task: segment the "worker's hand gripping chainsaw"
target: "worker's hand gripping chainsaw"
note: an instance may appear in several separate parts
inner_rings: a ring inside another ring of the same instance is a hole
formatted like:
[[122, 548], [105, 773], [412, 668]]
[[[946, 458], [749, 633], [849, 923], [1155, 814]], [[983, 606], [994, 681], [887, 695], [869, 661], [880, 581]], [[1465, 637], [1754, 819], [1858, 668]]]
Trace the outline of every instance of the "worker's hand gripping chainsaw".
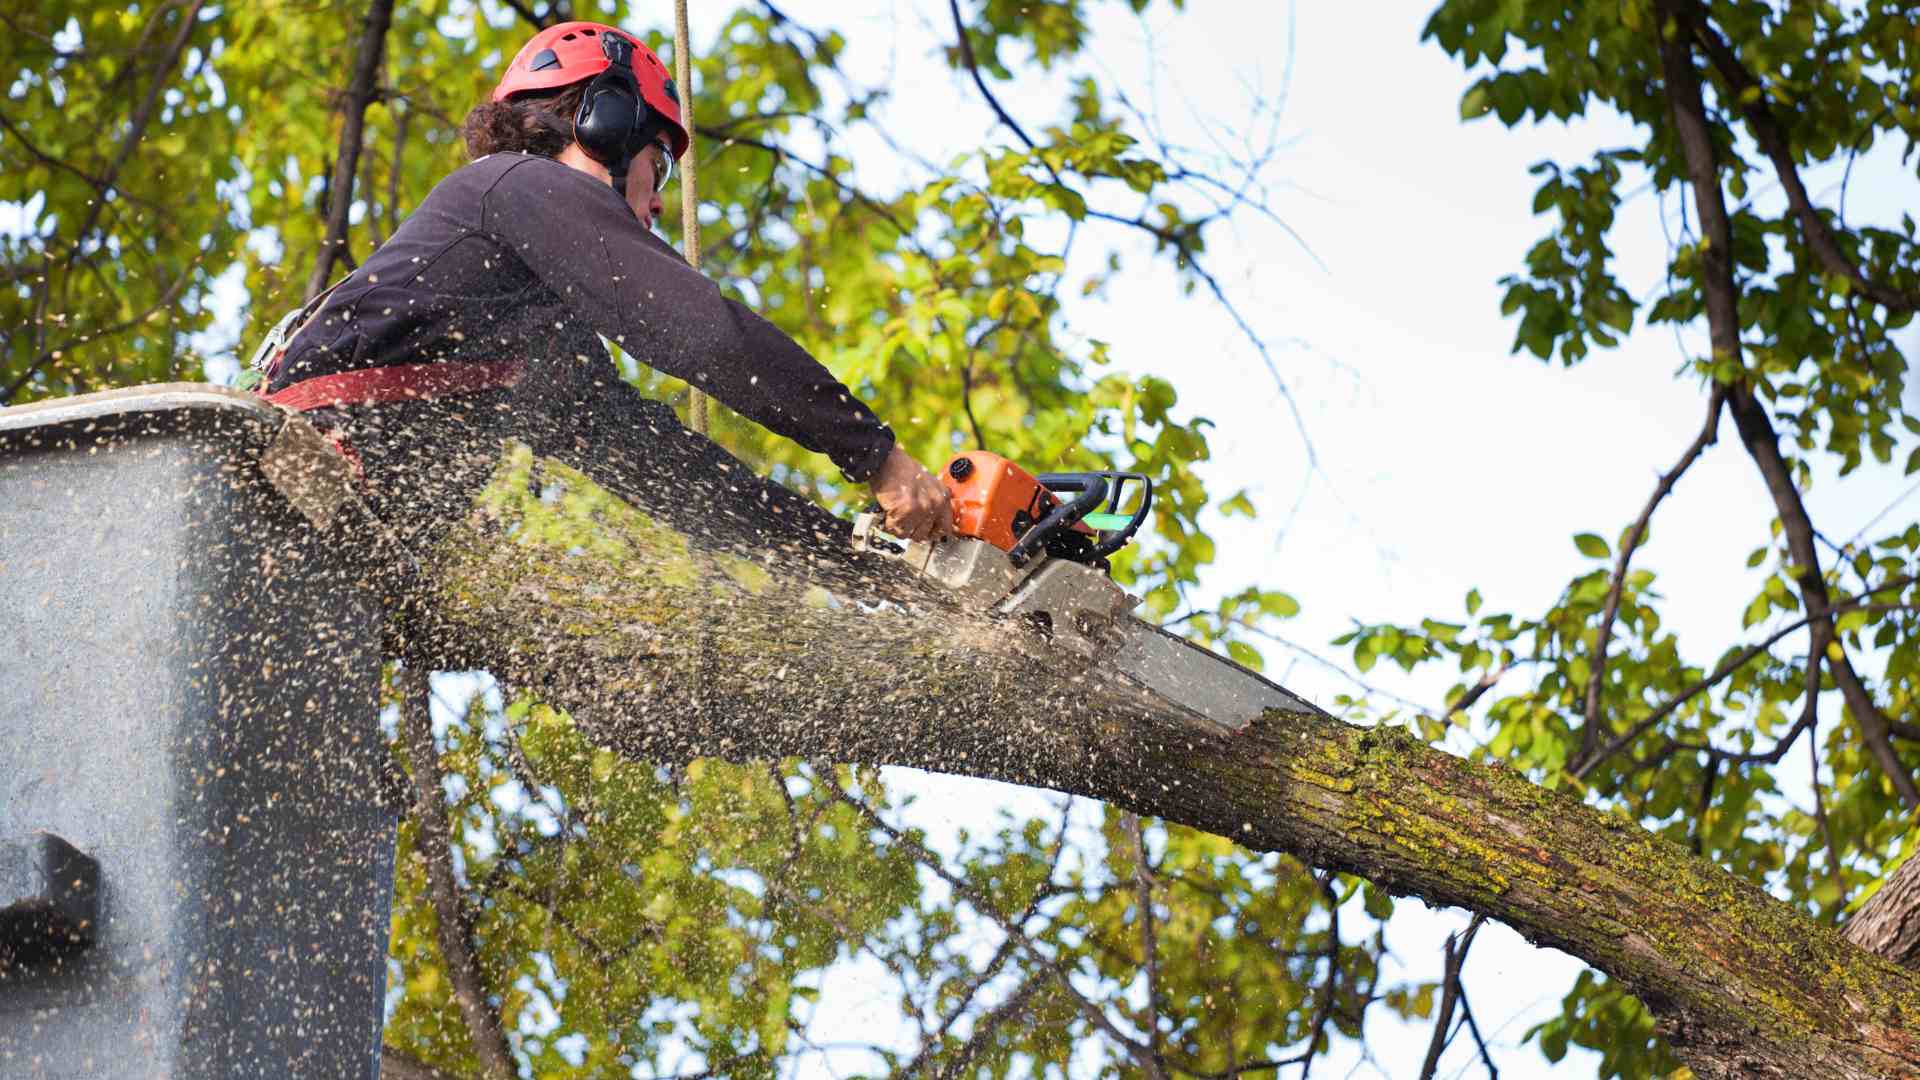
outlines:
[[[904, 542], [879, 535], [877, 514], [864, 514], [855, 520], [854, 547], [900, 559], [920, 574], [959, 595], [964, 605], [1027, 623], [1049, 650], [1065, 650], [1087, 663], [1090, 673], [1106, 676], [1196, 720], [1238, 730], [1267, 709], [1306, 710], [1312, 708], [1286, 690], [1201, 647], [1130, 616], [1139, 601], [1110, 580], [1108, 558], [1132, 539], [1151, 512], [1152, 482], [1142, 474], [1104, 471], [1033, 476], [998, 455], [973, 451], [951, 459], [942, 477], [952, 497], [956, 537], [932, 543]], [[1132, 493], [1137, 493], [1137, 506], [1123, 513]]]

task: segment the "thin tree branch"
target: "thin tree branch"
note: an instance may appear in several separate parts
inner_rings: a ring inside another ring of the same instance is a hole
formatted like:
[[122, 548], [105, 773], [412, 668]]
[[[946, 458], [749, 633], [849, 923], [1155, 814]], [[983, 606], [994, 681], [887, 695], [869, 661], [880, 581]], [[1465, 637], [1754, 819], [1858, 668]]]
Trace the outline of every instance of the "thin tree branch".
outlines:
[[438, 760], [432, 734], [429, 673], [420, 665], [407, 665], [401, 671], [401, 705], [415, 792], [416, 853], [426, 863], [431, 901], [436, 915], [440, 953], [457, 1003], [483, 1071], [492, 1080], [513, 1080], [519, 1072], [497, 1014], [486, 998], [483, 975], [473, 949], [452, 865], [451, 839]]
[[108, 184], [100, 178], [92, 175], [65, 161], [54, 157], [36, 146], [21, 129], [8, 119], [5, 113], [0, 113], [0, 129], [9, 133], [28, 155], [49, 167], [66, 172], [83, 181], [103, 197]]
[[[982, 989], [998, 975], [1015, 950], [1016, 942], [1009, 936], [1001, 942], [987, 964], [964, 986], [955, 1003], [912, 1061], [900, 1071], [900, 1075], [917, 1076], [938, 1048], [938, 1041], [944, 1038]], [[1049, 860], [1047, 879], [1050, 883], [1064, 853], [1073, 800], [1070, 796], [1063, 805], [1060, 824]], [[1024, 926], [1038, 911], [1040, 905], [1049, 894], [1049, 890], [1043, 889], [1036, 893], [1023, 912], [1011, 919], [1015, 925]]]
[[[1692, 742], [1670, 738], [1660, 757], [1675, 751], [1685, 751], [1708, 754], [1714, 762], [1738, 765], [1757, 763], [1771, 765], [1778, 763], [1803, 733], [1812, 730], [1817, 720], [1817, 698], [1808, 701], [1799, 720], [1775, 744], [1770, 750], [1762, 752], [1729, 750], [1715, 746], [1708, 742]], [[1811, 636], [1815, 646], [1810, 653], [1808, 661], [1808, 680], [1810, 684], [1818, 684], [1822, 660], [1821, 623], [1815, 623]], [[1706, 797], [1703, 793], [1701, 807], [1704, 812]]]
[[[1687, 38], [1665, 32], [1666, 25], [1689, 26], [1693, 0], [1656, 0], [1658, 34], [1668, 101], [1686, 163], [1705, 242], [1700, 251], [1701, 281], [1705, 294], [1710, 337], [1716, 357], [1743, 363], [1740, 318], [1732, 258], [1733, 240], [1698, 75]], [[1773, 499], [1792, 554], [1792, 568], [1808, 610], [1823, 612], [1831, 627], [1831, 609], [1810, 521], [1791, 471], [1782, 456], [1770, 417], [1747, 381], [1728, 387], [1728, 402], [1742, 441], [1758, 468]], [[1920, 789], [1889, 742], [1886, 721], [1842, 649], [1831, 660], [1831, 670], [1865, 743], [1909, 810], [1920, 809]]]
[[1602, 731], [1600, 711], [1611, 634], [1622, 601], [1627, 573], [1632, 558], [1645, 537], [1654, 512], [1689, 467], [1716, 441], [1719, 419], [1724, 399], [1724, 389], [1716, 383], [1710, 393], [1707, 418], [1700, 432], [1671, 469], [1661, 477], [1653, 493], [1623, 539], [1615, 563], [1611, 584], [1598, 625], [1592, 654], [1591, 673], [1586, 690], [1584, 723], [1582, 727], [1580, 755], [1584, 758], [1597, 748]]
[[[120, 173], [135, 149], [144, 138], [156, 106], [198, 23], [198, 17], [207, 0], [195, 0], [183, 14], [181, 22], [141, 102], [129, 120], [129, 124], [106, 170], [100, 174], [100, 197], [93, 200], [86, 215], [77, 231], [67, 260], [70, 264], [106, 208], [106, 194], [116, 184]], [[128, 69], [122, 68], [123, 76]]]
[[1458, 699], [1447, 706], [1441, 713], [1442, 720], [1471, 708], [1482, 697], [1496, 686], [1498, 682], [1510, 669], [1512, 665], [1503, 663], [1499, 667], [1489, 670]]
[[813, 43], [816, 56], [824, 49], [825, 40], [821, 34], [798, 22], [768, 0], [762, 0], [761, 4], [775, 25], [789, 27], [808, 37]]
[[726, 145], [738, 144], [760, 150], [782, 160], [792, 161], [828, 181], [844, 194], [874, 212], [904, 237], [912, 237], [912, 231], [886, 206], [867, 194], [851, 186], [825, 166], [802, 158], [777, 145], [735, 133], [730, 126], [699, 126], [695, 129], [703, 136], [721, 142], [723, 152]]
[[[1723, 761], [1721, 756], [1710, 753], [1707, 765], [1702, 777], [1700, 793], [1692, 823], [1690, 842], [1691, 849], [1696, 856], [1702, 855], [1704, 848], [1705, 818], [1710, 806]], [[1782, 740], [1783, 745], [1791, 745], [1786, 740]], [[1792, 734], [1797, 737], [1797, 730]]]
[[1463, 990], [1459, 1000], [1461, 1011], [1467, 1028], [1474, 1038], [1481, 1060], [1487, 1071], [1489, 1080], [1498, 1080], [1498, 1070], [1492, 1058], [1489, 1047], [1478, 1026], [1471, 1008], [1469, 999]]
[[544, 29], [553, 24], [552, 19], [556, 9], [554, 5], [549, 5], [546, 15], [542, 16], [537, 14], [521, 0], [501, 0], [507, 7], [536, 29]]
[[[1036, 976], [1026, 980], [1002, 1003], [980, 1017], [966, 1041], [938, 1073], [939, 1080], [956, 1080], [965, 1075], [967, 1067], [985, 1044], [1005, 1023], [1022, 1015], [1026, 1010], [1028, 1003], [1043, 985], [1044, 976]], [[910, 1068], [903, 1075], [914, 1075]]]
[[854, 809], [875, 828], [886, 834], [891, 841], [905, 848], [971, 906], [993, 921], [1031, 957], [1051, 974], [1065, 993], [1076, 1002], [1079, 1011], [1123, 1050], [1148, 1074], [1162, 1080], [1167, 1080], [1165, 1073], [1145, 1047], [1121, 1031], [1100, 1007], [1085, 997], [1071, 982], [1069, 973], [1059, 961], [1042, 950], [1027, 932], [1007, 918], [969, 882], [948, 870], [941, 859], [913, 837], [897, 829], [878, 815], [867, 803], [854, 797], [829, 773], [824, 777], [841, 800]]
[[1420, 1076], [1420, 1080], [1432, 1080], [1438, 1066], [1440, 1056], [1453, 1037], [1453, 1016], [1464, 998], [1461, 973], [1467, 953], [1480, 926], [1485, 920], [1485, 915], [1475, 913], [1463, 933], [1449, 934], [1444, 944], [1444, 962], [1441, 1004]]
[[949, 0], [949, 6], [958, 41], [960, 53], [976, 86], [1001, 123], [1011, 130], [1029, 150], [1037, 150], [1037, 144], [1003, 107], [986, 83], [977, 63], [957, 0]]
[[1758, 146], [1772, 164], [1808, 246], [1828, 272], [1848, 278], [1863, 294], [1893, 312], [1909, 311], [1920, 305], [1920, 292], [1902, 292], [1872, 278], [1841, 250], [1837, 238], [1812, 201], [1805, 187], [1788, 140], [1768, 104], [1766, 91], [1708, 19], [1696, 0], [1685, 0], [1675, 5], [1675, 13], [1701, 47], [1727, 87], [1726, 103], [1739, 107]]
[[[1808, 740], [1809, 752], [1809, 775], [1815, 811], [1815, 818], [1827, 851], [1826, 863], [1829, 875], [1837, 891], [1837, 902], [1844, 904], [1847, 892], [1840, 862], [1841, 852], [1835, 842], [1828, 820], [1821, 791], [1818, 737]], [[1806, 713], [1814, 713], [1820, 681], [1816, 669], [1810, 662], [1810, 677], [1808, 681]]]
[[[1298, 404], [1272, 356], [1270, 347], [1226, 294], [1218, 279], [1201, 264], [1190, 242], [1173, 231], [1155, 226], [1142, 217], [1134, 217], [1088, 208], [1086, 216], [1129, 226], [1149, 233], [1175, 249], [1180, 264], [1202, 282], [1260, 356], [1290, 412], [1312, 470], [1318, 471], [1320, 467], [1315, 447]], [[949, 0], [949, 7], [958, 40], [960, 52], [973, 82], [1001, 123], [1008, 127], [1030, 151], [1037, 151], [1037, 144], [1008, 112], [989, 88], [979, 68], [956, 0]], [[1219, 212], [1188, 224], [1188, 234], [1196, 233], [1202, 226], [1224, 214]], [[1064, 179], [1052, 165], [1041, 159], [1042, 164], [1057, 185], [1065, 187]]]
[[1139, 923], [1147, 991], [1145, 1022], [1147, 1030], [1147, 1050], [1164, 1071], [1166, 1064], [1160, 1043], [1159, 1022], [1161, 997], [1157, 934], [1153, 909], [1153, 883], [1140, 820], [1137, 815], [1126, 813], [1124, 818], [1136, 847], [1137, 858], [1134, 877], [1135, 902]]
[[[1765, 639], [1724, 660], [1715, 670], [1660, 706], [1633, 727], [1607, 744], [1593, 757], [1570, 769], [1568, 773], [1576, 779], [1583, 779], [1602, 763], [1635, 741], [1662, 720], [1692, 699], [1728, 678], [1746, 664], [1795, 631], [1815, 621], [1857, 610], [1879, 611], [1920, 609], [1913, 605], [1890, 603], [1871, 603], [1849, 602], [1801, 617], [1787, 624]], [[1869, 595], [1905, 586], [1904, 582], [1898, 585], [1883, 586], [1862, 595]]]
[[1326, 870], [1315, 876], [1328, 910], [1327, 946], [1324, 955], [1327, 971], [1319, 1002], [1309, 1026], [1306, 1046], [1299, 1056], [1302, 1080], [1309, 1076], [1325, 1027], [1330, 1021], [1338, 996], [1340, 977], [1339, 952], [1342, 943], [1340, 930], [1339, 899], [1333, 887], [1335, 876], [1334, 871]]
[[157, 312], [173, 303], [192, 279], [194, 268], [199, 264], [197, 255], [195, 261], [182, 271], [156, 302], [133, 317], [100, 329], [77, 335], [43, 350], [0, 394], [0, 405], [9, 404], [46, 364], [62, 356], [69, 350], [90, 342], [122, 333], [147, 321]]
[[356, 59], [344, 104], [345, 115], [338, 156], [333, 171], [325, 231], [316, 262], [303, 296], [309, 303], [325, 289], [336, 259], [346, 255], [349, 215], [360, 154], [363, 149], [366, 110], [377, 95], [377, 81], [395, 0], [371, 0], [365, 17]]
[[403, 157], [409, 136], [412, 108], [400, 108], [396, 103], [391, 109], [395, 122], [394, 142], [389, 171], [386, 213], [390, 225], [396, 230], [403, 216], [401, 205], [403, 166]]
[[1232, 1065], [1227, 1069], [1211, 1072], [1180, 1065], [1177, 1070], [1199, 1080], [1230, 1080], [1249, 1072], [1281, 1069], [1295, 1065], [1301, 1065], [1301, 1080], [1307, 1080], [1317, 1053], [1318, 1043], [1326, 1025], [1330, 1020], [1338, 991], [1339, 975], [1338, 957], [1341, 940], [1339, 929], [1338, 897], [1332, 886], [1335, 875], [1329, 871], [1315, 875], [1315, 880], [1327, 902], [1330, 919], [1327, 947], [1317, 953], [1328, 965], [1327, 980], [1311, 1021], [1305, 1049], [1300, 1053], [1284, 1059], [1267, 1059]]

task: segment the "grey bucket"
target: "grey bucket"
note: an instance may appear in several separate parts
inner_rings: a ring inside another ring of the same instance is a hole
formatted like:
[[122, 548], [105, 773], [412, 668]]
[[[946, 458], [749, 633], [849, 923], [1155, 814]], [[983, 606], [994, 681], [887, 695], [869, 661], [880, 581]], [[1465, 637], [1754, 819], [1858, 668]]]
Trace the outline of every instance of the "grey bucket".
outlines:
[[[381, 666], [378, 602], [360, 580], [359, 554], [322, 528], [345, 486], [339, 459], [314, 452], [311, 428], [248, 395], [207, 386], [172, 383], [0, 410], [0, 1077], [377, 1077], [392, 883], [394, 809], [380, 798], [386, 757], [376, 717]], [[263, 459], [282, 468], [278, 486], [262, 474]]]

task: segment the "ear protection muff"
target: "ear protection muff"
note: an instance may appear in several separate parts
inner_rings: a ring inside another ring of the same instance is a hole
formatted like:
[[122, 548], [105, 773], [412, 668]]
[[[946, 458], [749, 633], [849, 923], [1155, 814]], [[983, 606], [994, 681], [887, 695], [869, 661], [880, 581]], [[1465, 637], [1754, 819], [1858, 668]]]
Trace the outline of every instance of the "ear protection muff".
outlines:
[[609, 65], [587, 85], [574, 119], [575, 139], [590, 157], [608, 167], [613, 190], [625, 200], [626, 177], [633, 159], [663, 130], [663, 122], [642, 99], [632, 65], [632, 44], [626, 38], [610, 33], [597, 35]]

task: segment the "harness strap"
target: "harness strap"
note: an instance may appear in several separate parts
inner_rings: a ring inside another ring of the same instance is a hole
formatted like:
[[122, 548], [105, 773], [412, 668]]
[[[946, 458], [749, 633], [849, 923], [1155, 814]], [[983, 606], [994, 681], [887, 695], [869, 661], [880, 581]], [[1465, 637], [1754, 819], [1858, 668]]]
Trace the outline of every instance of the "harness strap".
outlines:
[[523, 360], [484, 363], [451, 362], [387, 366], [350, 371], [303, 380], [264, 397], [267, 402], [298, 412], [326, 407], [427, 399], [513, 386], [524, 373], [527, 365]]

